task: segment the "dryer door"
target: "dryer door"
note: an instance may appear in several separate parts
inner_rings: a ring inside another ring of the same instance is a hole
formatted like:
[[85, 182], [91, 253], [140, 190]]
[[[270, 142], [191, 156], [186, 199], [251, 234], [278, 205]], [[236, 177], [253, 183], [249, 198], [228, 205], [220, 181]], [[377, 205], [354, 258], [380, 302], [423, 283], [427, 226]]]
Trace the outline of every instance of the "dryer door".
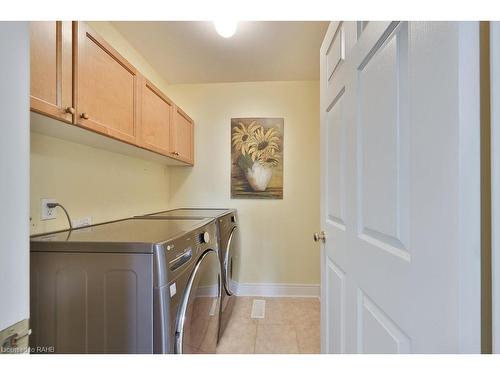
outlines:
[[190, 277], [185, 290], [182, 302], [179, 309], [176, 326], [176, 333], [175, 354], [208, 353], [215, 353], [219, 326], [220, 299], [221, 287], [220, 265], [216, 251], [208, 250], [199, 259]]
[[227, 244], [226, 249], [224, 256], [224, 263], [223, 267], [224, 277], [224, 286], [226, 290], [227, 294], [231, 295], [235, 294], [235, 281], [237, 280], [239, 271], [239, 265], [241, 257], [240, 254], [240, 243], [239, 230], [237, 226], [234, 226], [231, 231]]

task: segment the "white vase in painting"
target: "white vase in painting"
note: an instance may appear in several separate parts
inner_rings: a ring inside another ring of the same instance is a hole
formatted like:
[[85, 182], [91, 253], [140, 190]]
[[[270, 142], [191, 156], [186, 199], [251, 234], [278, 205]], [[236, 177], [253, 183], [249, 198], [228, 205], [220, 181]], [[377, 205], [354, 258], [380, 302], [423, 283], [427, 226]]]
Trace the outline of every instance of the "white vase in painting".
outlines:
[[273, 172], [271, 168], [263, 166], [263, 165], [257, 162], [253, 162], [252, 168], [248, 168], [246, 173], [245, 173], [247, 180], [254, 191], [265, 191], [270, 181]]

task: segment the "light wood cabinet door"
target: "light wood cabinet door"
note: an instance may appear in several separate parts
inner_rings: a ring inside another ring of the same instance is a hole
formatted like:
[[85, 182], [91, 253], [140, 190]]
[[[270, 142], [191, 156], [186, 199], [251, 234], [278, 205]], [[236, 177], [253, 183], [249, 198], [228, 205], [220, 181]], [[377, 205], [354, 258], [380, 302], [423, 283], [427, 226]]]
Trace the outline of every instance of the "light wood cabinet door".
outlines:
[[30, 106], [33, 111], [61, 120], [72, 123], [74, 110], [72, 100], [72, 23], [57, 21], [37, 21], [30, 24], [30, 83], [31, 89]]
[[174, 103], [149, 81], [142, 76], [141, 83], [141, 96], [139, 138], [140, 146], [147, 149], [172, 157], [170, 148], [171, 144], [171, 134], [174, 111]]
[[192, 165], [194, 164], [194, 122], [180, 107], [175, 107], [174, 118], [172, 130], [172, 146], [171, 146], [173, 157]]
[[81, 126], [123, 141], [133, 144], [137, 144], [138, 114], [138, 99], [139, 79], [137, 70], [124, 58], [86, 24], [82, 22], [74, 23], [76, 39], [75, 56], [75, 94], [77, 114], [76, 124]]

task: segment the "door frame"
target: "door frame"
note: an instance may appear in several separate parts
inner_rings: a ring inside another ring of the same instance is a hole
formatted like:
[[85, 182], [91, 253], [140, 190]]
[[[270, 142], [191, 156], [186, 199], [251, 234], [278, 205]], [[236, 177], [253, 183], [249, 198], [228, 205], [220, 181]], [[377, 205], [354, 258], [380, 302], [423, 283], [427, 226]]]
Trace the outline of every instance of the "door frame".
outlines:
[[500, 114], [500, 22], [490, 22], [489, 42], [490, 52], [490, 100], [491, 110], [490, 112], [491, 148], [491, 243], [492, 303], [492, 324], [491, 328], [492, 338], [492, 352], [496, 354], [500, 353], [500, 223]]
[[459, 273], [458, 278], [459, 284], [459, 307], [460, 311], [459, 326], [459, 353], [481, 353], [482, 348], [481, 337], [482, 321], [481, 312], [482, 308], [481, 301], [481, 173], [481, 112], [480, 87], [481, 73], [480, 50], [480, 21], [459, 22], [459, 62], [458, 66], [459, 82], [458, 92], [460, 105], [459, 114], [459, 132], [460, 136], [459, 145], [459, 167], [461, 172], [459, 184], [460, 215], [459, 230]]

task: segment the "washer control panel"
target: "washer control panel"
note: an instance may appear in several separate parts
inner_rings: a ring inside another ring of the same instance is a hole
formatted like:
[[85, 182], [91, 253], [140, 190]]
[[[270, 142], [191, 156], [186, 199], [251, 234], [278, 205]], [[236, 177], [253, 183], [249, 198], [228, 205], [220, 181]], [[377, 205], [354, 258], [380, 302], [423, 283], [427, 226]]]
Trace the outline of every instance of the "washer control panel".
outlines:
[[159, 286], [167, 282], [171, 282], [192, 265], [193, 265], [202, 253], [208, 249], [212, 248], [216, 251], [217, 228], [214, 220], [213, 221], [169, 242], [165, 243], [162, 248], [157, 254], [157, 278]]

